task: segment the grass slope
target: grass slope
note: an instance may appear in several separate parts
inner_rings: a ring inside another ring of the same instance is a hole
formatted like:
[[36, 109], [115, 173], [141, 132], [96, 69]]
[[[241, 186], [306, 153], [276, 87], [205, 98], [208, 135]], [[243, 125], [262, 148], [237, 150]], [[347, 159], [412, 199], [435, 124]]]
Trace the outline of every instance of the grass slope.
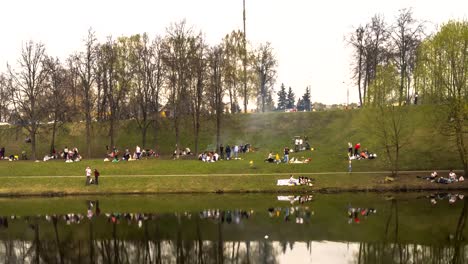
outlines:
[[[358, 171], [387, 170], [388, 166], [384, 158], [384, 151], [377, 138], [370, 130], [372, 122], [362, 110], [342, 111], [284, 113], [244, 114], [223, 116], [221, 140], [224, 145], [249, 143], [260, 150], [243, 158], [253, 160], [258, 167], [269, 151], [280, 154], [285, 146], [293, 147], [292, 137], [299, 135], [308, 136], [310, 144], [316, 151], [296, 153], [291, 156], [312, 157], [313, 163], [306, 171], [347, 171], [346, 150], [348, 142], [361, 143], [362, 147], [379, 154], [379, 158], [374, 161], [358, 161], [353, 163], [353, 169]], [[408, 113], [414, 133], [402, 150], [401, 159], [401, 169], [406, 170], [447, 169], [461, 167], [456, 148], [447, 137], [438, 132], [431, 117], [434, 109], [428, 106], [412, 107]], [[163, 159], [169, 159], [176, 143], [171, 119], [162, 119], [157, 134], [151, 127], [148, 136], [148, 148], [156, 146], [161, 153]], [[64, 124], [58, 131], [56, 142], [57, 149], [76, 146], [84, 153], [85, 149], [84, 123]], [[1, 127], [0, 132], [0, 145], [6, 147], [7, 155], [25, 150], [30, 154], [30, 144], [24, 143], [25, 133], [17, 128]], [[116, 144], [120, 149], [129, 148], [133, 151], [135, 145], [141, 144], [141, 135], [135, 122], [130, 120], [120, 122], [116, 140]], [[109, 140], [107, 123], [93, 123], [92, 153], [94, 158], [104, 158], [106, 152], [105, 147]], [[198, 173], [209, 173], [213, 167], [222, 170], [238, 172], [234, 165], [221, 165], [211, 166], [177, 163], [176, 166], [166, 165], [161, 172], [168, 173], [172, 170], [190, 172], [195, 166]], [[213, 149], [216, 143], [214, 119], [203, 120], [200, 136], [200, 150]], [[193, 150], [194, 146], [193, 131], [190, 120], [183, 120], [181, 126], [181, 146], [188, 146]], [[38, 137], [38, 156], [42, 157], [50, 148], [50, 132], [44, 129]], [[146, 168], [139, 171], [131, 166], [133, 173], [148, 173]], [[269, 172], [280, 172], [285, 170], [268, 168]], [[0, 168], [4, 168], [3, 163]]]

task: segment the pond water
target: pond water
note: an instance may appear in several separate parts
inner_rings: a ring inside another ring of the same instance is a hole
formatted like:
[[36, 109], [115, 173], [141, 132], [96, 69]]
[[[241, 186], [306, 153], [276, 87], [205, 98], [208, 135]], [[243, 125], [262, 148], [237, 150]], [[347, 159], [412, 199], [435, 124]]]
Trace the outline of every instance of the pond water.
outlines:
[[317, 194], [300, 196], [267, 194], [126, 196], [0, 199], [0, 263], [6, 263], [468, 263], [468, 255], [466, 222], [468, 213], [468, 196], [454, 193], [410, 193], [402, 194], [345, 193], [341, 194]]

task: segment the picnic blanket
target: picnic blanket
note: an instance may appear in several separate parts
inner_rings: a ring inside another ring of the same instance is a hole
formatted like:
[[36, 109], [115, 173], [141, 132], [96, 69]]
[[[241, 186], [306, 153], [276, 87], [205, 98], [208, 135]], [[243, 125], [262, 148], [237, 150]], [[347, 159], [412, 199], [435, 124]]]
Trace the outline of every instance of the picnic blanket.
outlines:
[[278, 180], [277, 181], [277, 186], [292, 186], [299, 185], [299, 180], [297, 179], [280, 179]]

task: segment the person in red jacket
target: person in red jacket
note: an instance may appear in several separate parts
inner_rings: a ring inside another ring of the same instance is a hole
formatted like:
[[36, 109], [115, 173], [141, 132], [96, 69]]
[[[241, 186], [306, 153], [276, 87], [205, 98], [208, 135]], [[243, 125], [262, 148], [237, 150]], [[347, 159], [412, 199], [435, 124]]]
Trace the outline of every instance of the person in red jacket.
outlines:
[[360, 143], [358, 143], [355, 145], [354, 154], [355, 156], [359, 155], [359, 150], [361, 146], [360, 147]]

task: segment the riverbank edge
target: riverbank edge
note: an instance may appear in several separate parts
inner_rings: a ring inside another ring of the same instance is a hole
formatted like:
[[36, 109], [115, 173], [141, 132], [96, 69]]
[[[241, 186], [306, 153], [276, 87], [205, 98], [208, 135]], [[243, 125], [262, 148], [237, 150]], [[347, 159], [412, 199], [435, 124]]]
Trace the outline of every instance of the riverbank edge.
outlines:
[[301, 189], [294, 190], [290, 189], [278, 190], [233, 190], [225, 191], [221, 190], [211, 191], [173, 191], [175, 192], [163, 191], [158, 192], [152, 191], [114, 192], [51, 192], [29, 193], [0, 193], [0, 198], [17, 198], [38, 197], [49, 198], [62, 197], [83, 196], [124, 195], [163, 195], [171, 194], [175, 195], [180, 194], [259, 194], [302, 195], [308, 195], [316, 193], [323, 194], [350, 193], [364, 193], [368, 192], [379, 193], [391, 193], [414, 192], [433, 192], [456, 191], [468, 191], [468, 186], [447, 186], [444, 188], [426, 187], [422, 186], [418, 187], [404, 186], [394, 186], [390, 187], [361, 187], [356, 188], [336, 187], [332, 187]]

